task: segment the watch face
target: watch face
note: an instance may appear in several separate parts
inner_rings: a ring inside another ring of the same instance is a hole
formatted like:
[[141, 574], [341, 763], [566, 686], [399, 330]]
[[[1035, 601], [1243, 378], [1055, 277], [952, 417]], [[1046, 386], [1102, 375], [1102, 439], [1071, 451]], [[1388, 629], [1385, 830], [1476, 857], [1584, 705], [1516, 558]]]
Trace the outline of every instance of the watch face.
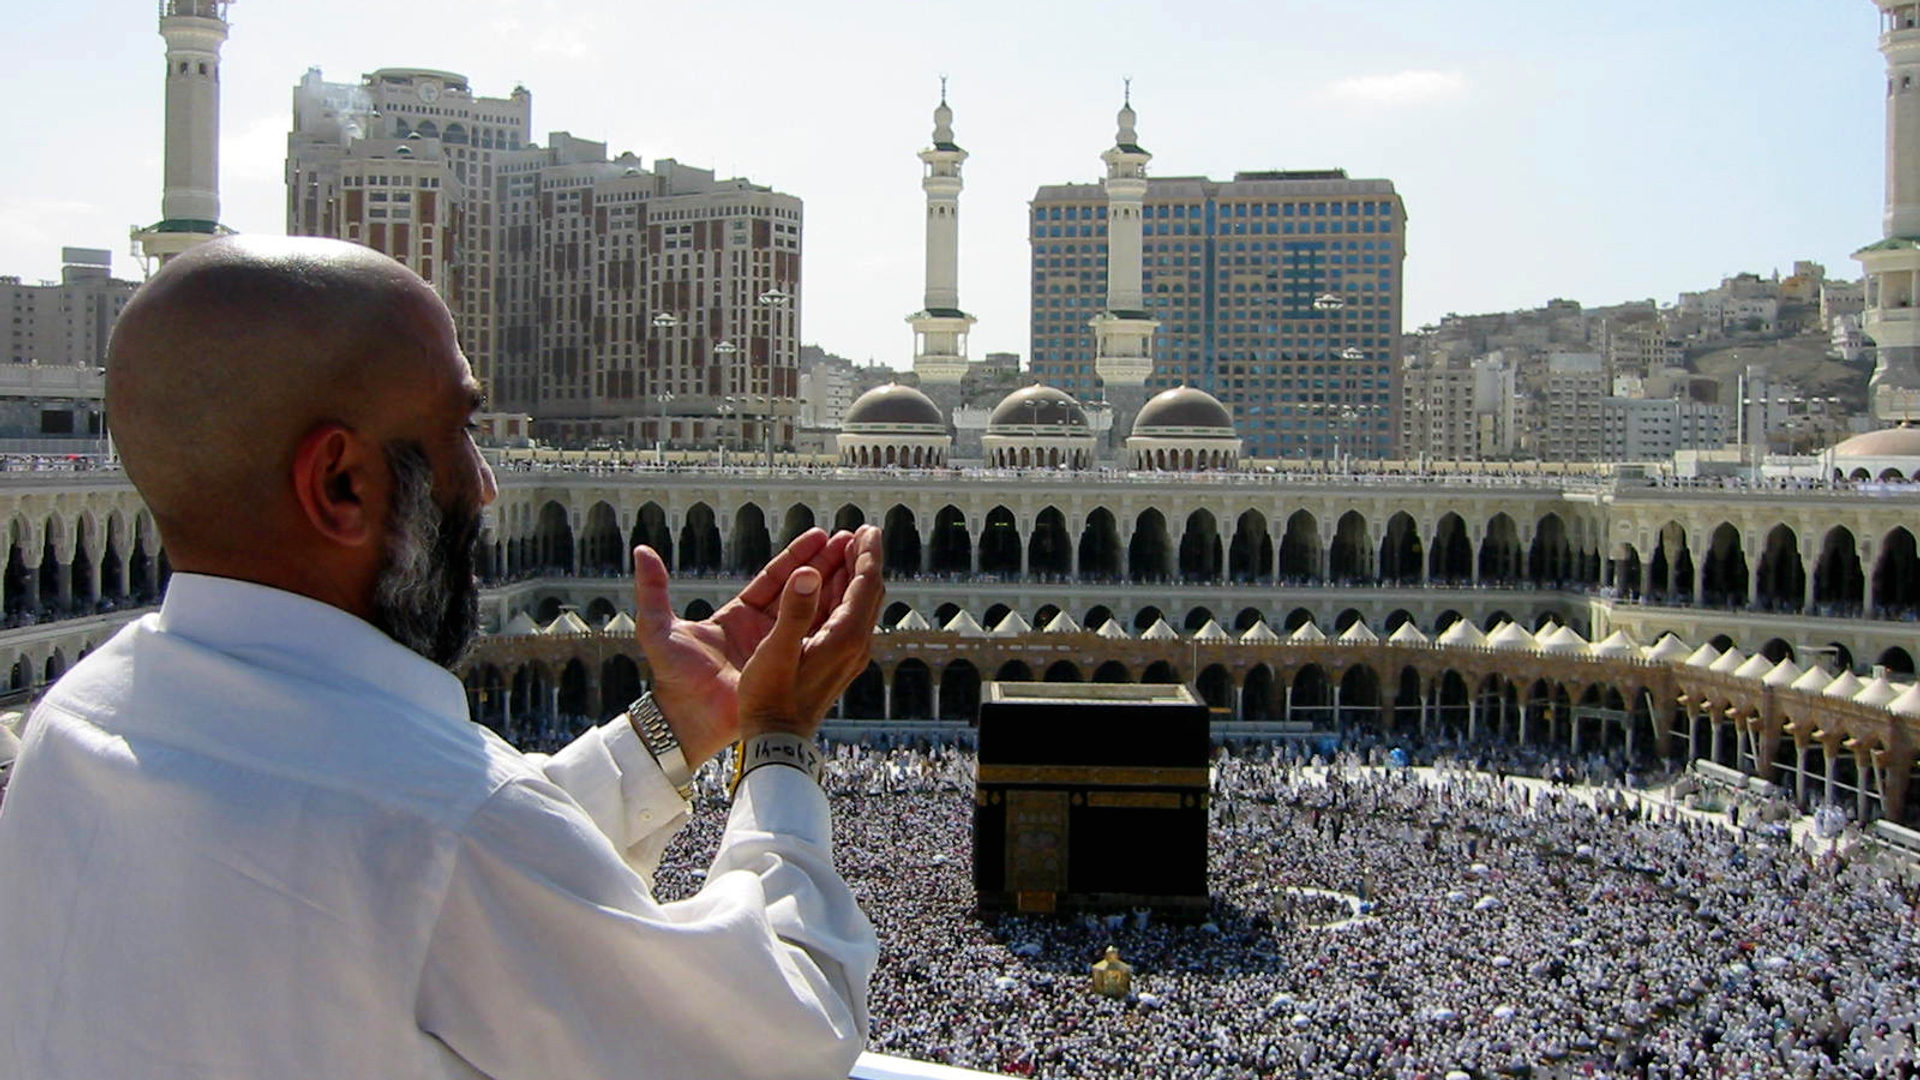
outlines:
[[438, 84], [433, 82], [422, 82], [417, 85], [416, 92], [421, 101], [428, 104], [434, 103], [440, 95], [440, 88]]

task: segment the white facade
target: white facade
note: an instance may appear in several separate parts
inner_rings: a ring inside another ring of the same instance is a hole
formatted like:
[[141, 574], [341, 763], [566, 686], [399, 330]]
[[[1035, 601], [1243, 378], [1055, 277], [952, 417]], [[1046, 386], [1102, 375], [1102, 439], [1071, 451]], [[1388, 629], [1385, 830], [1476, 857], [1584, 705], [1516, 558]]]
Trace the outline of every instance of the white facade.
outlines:
[[1844, 362], [1858, 361], [1869, 345], [1861, 325], [1861, 318], [1857, 315], [1842, 315], [1833, 320], [1830, 333], [1831, 355]]
[[1610, 397], [1602, 405], [1602, 458], [1611, 461], [1663, 461], [1671, 458], [1676, 451], [1716, 449], [1726, 444], [1730, 410], [1725, 406], [1681, 399]]
[[1558, 352], [1549, 355], [1536, 442], [1537, 453], [1543, 460], [1564, 461], [1595, 461], [1604, 459], [1605, 431], [1603, 404], [1609, 394], [1610, 388], [1603, 357], [1597, 353]]
[[17, 277], [0, 277], [0, 328], [5, 330], [5, 352], [0, 354], [0, 449], [22, 452], [51, 452], [64, 449], [91, 452], [104, 450], [105, 423], [104, 394], [106, 351], [112, 327], [137, 286], [111, 277], [111, 254], [104, 250], [64, 247], [62, 281], [23, 285]]
[[1471, 366], [1447, 364], [1406, 369], [1402, 378], [1402, 427], [1401, 444], [1406, 454], [1433, 460], [1479, 460], [1478, 447], [1476, 397], [1477, 371]]
[[1838, 319], [1851, 316], [1855, 318], [1856, 324], [1864, 308], [1865, 291], [1863, 281], [1837, 281], [1829, 280], [1821, 284], [1819, 300], [1822, 325], [1830, 330]]
[[1724, 283], [1721, 288], [1680, 294], [1678, 307], [1680, 314], [1702, 320], [1708, 330], [1722, 336], [1737, 332], [1772, 332], [1776, 327], [1779, 310], [1779, 298], [1774, 295], [1753, 295], [1751, 289], [1738, 289]]
[[537, 438], [566, 445], [705, 446], [768, 449], [792, 445], [798, 416], [802, 206], [796, 197], [661, 158], [646, 166], [631, 153], [609, 158], [607, 144], [555, 131], [541, 147], [531, 139], [531, 94], [523, 87], [504, 98], [479, 97], [458, 73], [392, 67], [365, 75], [359, 84], [327, 83], [315, 69], [296, 87], [288, 159], [288, 232], [354, 240], [393, 254], [434, 283], [448, 299], [468, 356], [498, 407], [533, 416]]
[[0, 276], [0, 364], [35, 364], [52, 369], [81, 366], [89, 369], [104, 366], [110, 330], [137, 287], [136, 283], [111, 278], [111, 253], [98, 249], [63, 248], [62, 279], [58, 282], [24, 283], [16, 276]]
[[853, 363], [838, 357], [824, 357], [803, 370], [799, 378], [799, 423], [802, 428], [838, 429], [846, 411], [859, 393]]
[[1606, 336], [1606, 354], [1608, 363], [1617, 368], [1636, 368], [1642, 370], [1679, 363], [1685, 353], [1681, 344], [1672, 338], [1663, 320], [1615, 329], [1609, 326]]
[[1520, 427], [1517, 414], [1515, 369], [1503, 353], [1496, 353], [1465, 363], [1449, 360], [1427, 367], [1409, 367], [1402, 373], [1402, 448], [1406, 456], [1437, 460], [1475, 461], [1511, 459], [1517, 450]]

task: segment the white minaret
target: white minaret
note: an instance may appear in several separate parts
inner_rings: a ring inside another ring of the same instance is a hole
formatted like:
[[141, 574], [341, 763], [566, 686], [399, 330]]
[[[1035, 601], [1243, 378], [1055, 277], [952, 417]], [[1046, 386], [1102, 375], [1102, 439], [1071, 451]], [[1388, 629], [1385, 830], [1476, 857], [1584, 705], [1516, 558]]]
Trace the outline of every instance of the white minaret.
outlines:
[[1159, 324], [1145, 310], [1143, 286], [1142, 206], [1148, 187], [1146, 167], [1152, 156], [1138, 144], [1129, 89], [1120, 111], [1115, 145], [1101, 155], [1108, 168], [1104, 185], [1107, 195], [1108, 297], [1106, 310], [1090, 321], [1096, 337], [1095, 373], [1101, 378], [1113, 417], [1109, 435], [1115, 448], [1123, 445], [1131, 430], [1133, 417], [1145, 400], [1145, 385], [1153, 370], [1153, 336]]
[[133, 232], [138, 254], [164, 261], [227, 231], [219, 223], [218, 160], [220, 51], [229, 34], [225, 11], [231, 0], [161, 0], [159, 30], [167, 45], [164, 180], [161, 222]]
[[949, 412], [957, 401], [957, 390], [967, 369], [967, 335], [976, 318], [959, 309], [957, 281], [958, 253], [958, 200], [963, 187], [961, 167], [969, 155], [953, 141], [952, 111], [947, 104], [943, 77], [941, 99], [935, 111], [932, 144], [917, 154], [925, 167], [922, 184], [926, 196], [925, 289], [923, 309], [908, 317], [915, 334], [914, 368], [923, 389], [931, 394], [934, 387], [956, 387], [953, 395], [935, 395], [936, 402]]
[[1881, 13], [1880, 47], [1887, 68], [1884, 239], [1855, 253], [1868, 275], [1864, 330], [1875, 343], [1876, 366], [1870, 381], [1871, 409], [1877, 417], [1888, 422], [1920, 419], [1920, 0], [1874, 0]]

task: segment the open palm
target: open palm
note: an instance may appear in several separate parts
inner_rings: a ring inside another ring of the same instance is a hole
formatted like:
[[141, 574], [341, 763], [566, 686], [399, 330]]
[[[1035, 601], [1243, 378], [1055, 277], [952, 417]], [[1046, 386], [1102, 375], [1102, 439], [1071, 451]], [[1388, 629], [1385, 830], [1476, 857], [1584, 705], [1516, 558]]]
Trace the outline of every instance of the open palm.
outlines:
[[809, 565], [819, 571], [824, 585], [811, 630], [817, 630], [838, 607], [851, 575], [852, 533], [830, 536], [814, 528], [796, 538], [739, 593], [704, 620], [690, 620], [674, 615], [668, 593], [668, 573], [659, 555], [645, 546], [634, 549], [637, 640], [653, 672], [655, 701], [673, 724], [689, 763], [696, 766], [739, 737], [738, 687], [742, 669], [775, 624], [781, 593], [794, 570]]

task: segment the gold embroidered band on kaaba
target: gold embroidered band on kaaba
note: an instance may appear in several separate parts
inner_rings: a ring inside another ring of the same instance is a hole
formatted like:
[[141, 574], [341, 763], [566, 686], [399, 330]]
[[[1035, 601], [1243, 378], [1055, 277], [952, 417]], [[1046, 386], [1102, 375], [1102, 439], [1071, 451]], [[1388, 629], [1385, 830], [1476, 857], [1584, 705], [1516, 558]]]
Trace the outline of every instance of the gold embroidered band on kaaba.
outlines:
[[983, 784], [1162, 787], [1207, 788], [1209, 770], [1205, 768], [1169, 768], [1100, 766], [979, 764], [977, 768], [977, 782]]

